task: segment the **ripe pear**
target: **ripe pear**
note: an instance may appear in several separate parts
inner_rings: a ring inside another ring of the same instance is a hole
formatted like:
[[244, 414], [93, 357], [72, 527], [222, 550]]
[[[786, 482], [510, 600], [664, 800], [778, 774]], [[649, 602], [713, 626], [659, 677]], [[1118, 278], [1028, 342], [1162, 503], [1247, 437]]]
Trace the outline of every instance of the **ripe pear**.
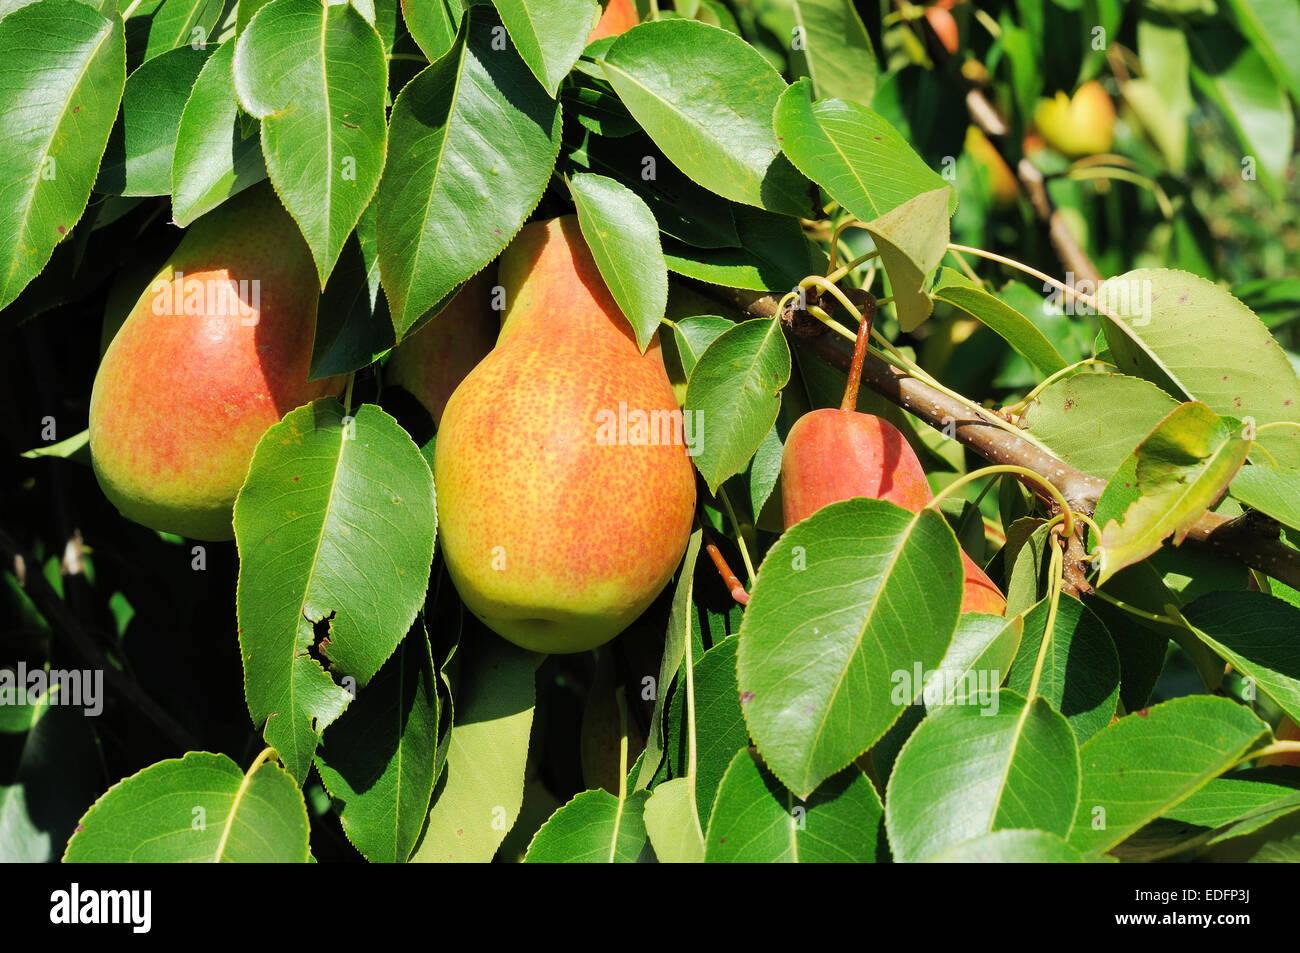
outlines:
[[245, 191], [197, 221], [139, 299], [108, 346], [95, 377], [89, 411], [89, 443], [94, 470], [103, 491], [126, 517], [154, 529], [203, 540], [232, 539], [232, 508], [259, 438], [287, 412], [314, 399], [339, 392], [343, 378], [307, 381], [320, 289], [308, 247], [268, 184]]
[[600, 38], [620, 35], [639, 23], [639, 19], [634, 0], [610, 0], [597, 21], [588, 38], [588, 44]]
[[[917, 513], [934, 498], [920, 462], [899, 429], [877, 416], [837, 408], [816, 410], [804, 415], [791, 427], [782, 453], [781, 484], [786, 529], [831, 503], [859, 496], [886, 500]], [[961, 554], [965, 576], [962, 610], [1002, 615], [1007, 605], [1002, 592], [963, 550]]]
[[395, 349], [386, 366], [386, 378], [388, 382], [402, 387], [416, 397], [439, 426], [448, 399], [467, 374], [492, 350], [500, 325], [499, 314], [491, 308], [492, 282], [483, 272], [469, 281], [444, 309]]
[[583, 651], [605, 643], [630, 624], [665, 587], [685, 551], [694, 513], [695, 481], [679, 425], [681, 418], [655, 338], [644, 354], [602, 280], [574, 216], [526, 225], [500, 258], [498, 280], [506, 295], [507, 308], [496, 347], [456, 388], [444, 410], [433, 457], [441, 544], [450, 575], [464, 603], [494, 631], [523, 648], [552, 654]]
[[1059, 91], [1053, 99], [1040, 100], [1034, 116], [1035, 124], [1047, 144], [1067, 156], [1075, 157], [1109, 152], [1112, 146], [1116, 114], [1113, 102], [1099, 82], [1093, 80], [1083, 84], [1072, 98]]

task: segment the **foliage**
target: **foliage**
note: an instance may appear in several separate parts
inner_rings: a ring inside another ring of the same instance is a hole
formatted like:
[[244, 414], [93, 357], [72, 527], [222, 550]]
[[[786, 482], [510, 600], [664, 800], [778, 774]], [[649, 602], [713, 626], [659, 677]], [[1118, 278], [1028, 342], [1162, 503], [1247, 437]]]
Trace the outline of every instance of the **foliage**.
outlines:
[[[0, 1], [0, 321], [6, 466], [0, 502], [0, 859], [34, 861], [1090, 861], [1283, 857], [1294, 852], [1300, 778], [1268, 758], [1296, 758], [1300, 743], [1274, 740], [1284, 718], [1300, 720], [1300, 510], [1300, 188], [1294, 127], [1300, 89], [1300, 7], [1276, 2], [947, 2], [957, 39], [936, 33], [924, 7], [829, 0], [637, 0], [638, 27], [587, 42], [602, 5], [589, 0]], [[695, 535], [673, 583], [626, 633], [591, 654], [542, 657], [507, 644], [463, 609], [438, 553], [433, 420], [409, 393], [384, 383], [386, 355], [429, 323], [531, 221], [573, 213], [639, 348], [657, 338], [680, 404], [705, 422]], [[101, 350], [188, 225], [266, 177], [304, 236], [321, 289], [312, 376], [348, 375], [346, 394], [293, 409], [261, 439], [235, 506], [236, 542], [199, 544], [125, 522], [95, 486], [83, 431]], [[915, 513], [885, 500], [847, 499], [785, 528], [779, 474], [786, 433], [807, 410], [840, 406], [848, 351], [869, 298], [879, 305], [858, 408], [893, 421], [919, 455], [940, 501]], [[1096, 79], [1117, 116], [1108, 150], [1065, 156], [1033, 124], [1041, 103]], [[1008, 593], [1007, 618], [960, 612], [963, 551]], [[37, 697], [14, 687], [18, 673], [85, 673]], [[891, 373], [924, 387], [933, 406], [901, 396]], [[100, 712], [84, 700], [98, 673]]]

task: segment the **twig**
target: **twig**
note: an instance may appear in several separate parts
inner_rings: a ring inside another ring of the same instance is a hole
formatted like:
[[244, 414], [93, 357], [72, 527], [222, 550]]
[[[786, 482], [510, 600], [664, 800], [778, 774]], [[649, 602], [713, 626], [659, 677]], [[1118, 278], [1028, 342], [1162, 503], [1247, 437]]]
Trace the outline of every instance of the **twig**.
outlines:
[[[108, 687], [152, 722], [169, 741], [181, 751], [195, 750], [200, 746], [188, 730], [110, 662], [94, 639], [84, 628], [37, 568], [25, 573], [24, 591], [49, 623], [55, 635], [64, 641], [68, 649], [93, 668], [102, 671]], [[29, 567], [39, 567], [37, 563], [26, 556], [7, 533], [0, 529], [0, 552], [9, 564], [21, 559]]]
[[715, 544], [711, 543], [706, 545], [706, 549], [725, 585], [737, 603], [747, 607], [750, 600], [750, 596]]
[[[1107, 481], [1082, 472], [1016, 434], [974, 417], [965, 405], [895, 367], [868, 350], [863, 361], [861, 383], [943, 433], [948, 434], [990, 462], [1016, 464], [1035, 471], [1056, 487], [1075, 512], [1092, 515]], [[1276, 523], [1253, 516], [1231, 519], [1220, 514], [1204, 513], [1189, 530], [1188, 538], [1295, 588], [1300, 588], [1300, 552], [1284, 544]], [[778, 296], [699, 283], [700, 292], [748, 312], [752, 316], [770, 319], [777, 314]], [[819, 356], [846, 372], [853, 361], [850, 346], [836, 335], [824, 334], [804, 340]], [[1041, 488], [1027, 484], [1052, 512], [1056, 506]], [[1082, 555], [1082, 545], [1071, 547], [1076, 558]]]

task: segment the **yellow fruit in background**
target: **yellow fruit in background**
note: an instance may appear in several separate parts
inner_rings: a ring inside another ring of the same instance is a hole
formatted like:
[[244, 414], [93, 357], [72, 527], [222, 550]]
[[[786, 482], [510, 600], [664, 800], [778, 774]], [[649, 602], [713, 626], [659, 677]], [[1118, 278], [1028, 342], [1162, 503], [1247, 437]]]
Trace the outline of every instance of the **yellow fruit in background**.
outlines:
[[1054, 98], [1041, 100], [1035, 112], [1034, 122], [1047, 145], [1068, 156], [1083, 156], [1108, 152], [1112, 147], [1116, 114], [1113, 102], [1099, 82], [1092, 80], [1082, 85], [1072, 98], [1059, 91]]
[[994, 145], [978, 127], [971, 125], [967, 130], [965, 141], [965, 149], [979, 166], [986, 171], [994, 204], [999, 207], [1007, 207], [1015, 204], [1020, 194], [1019, 184], [1014, 174]]

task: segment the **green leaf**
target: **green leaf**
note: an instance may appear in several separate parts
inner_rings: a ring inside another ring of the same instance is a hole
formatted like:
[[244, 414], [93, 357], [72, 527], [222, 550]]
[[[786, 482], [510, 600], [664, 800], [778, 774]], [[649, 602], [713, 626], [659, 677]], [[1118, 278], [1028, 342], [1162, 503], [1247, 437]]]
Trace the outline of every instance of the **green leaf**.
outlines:
[[413, 862], [490, 862], [518, 817], [523, 800], [525, 771], [535, 703], [534, 661], [531, 654], [487, 632], [479, 631], [461, 647], [461, 676], [456, 685], [457, 705], [446, 760], [446, 775], [435, 795], [424, 834], [412, 858]]
[[380, 271], [399, 341], [418, 319], [499, 254], [535, 207], [548, 182], [559, 150], [561, 123], [558, 103], [547, 96], [515, 53], [493, 49], [493, 28], [500, 28], [490, 7], [476, 6], [469, 10], [456, 45], [409, 83], [393, 104], [389, 158], [377, 196]]
[[661, 863], [696, 863], [704, 861], [704, 840], [696, 810], [694, 779], [681, 777], [662, 782], [654, 788], [644, 807], [644, 822], [652, 847]]
[[936, 687], [930, 691], [943, 693], [932, 703], [926, 693], [926, 703], [929, 707], [958, 704], [976, 704], [981, 693], [997, 690], [1005, 679], [1017, 654], [1025, 624], [1020, 616], [1014, 615], [1009, 618], [974, 612], [961, 614], [952, 642], [941, 662], [926, 679], [927, 688], [932, 681]]
[[82, 454], [83, 448], [88, 447], [90, 430], [86, 429], [75, 435], [53, 444], [43, 445], [24, 452], [20, 455], [27, 459], [36, 459], [41, 457], [72, 458], [86, 457], [82, 462], [89, 462], [88, 455]]
[[[733, 203], [699, 185], [670, 162], [624, 110], [623, 114], [629, 127], [628, 134], [611, 139], [608, 132], [583, 136], [580, 146], [567, 151], [566, 160], [574, 168], [610, 177], [633, 191], [647, 204], [664, 234], [698, 248], [729, 248], [741, 243], [733, 216]], [[572, 100], [564, 97], [564, 116], [583, 122], [583, 112], [573, 116]], [[610, 92], [606, 97], [622, 109], [621, 103]]]
[[561, 82], [581, 55], [599, 10], [595, 0], [492, 0], [519, 54], [539, 81], [552, 97], [556, 96]]
[[956, 208], [957, 198], [950, 185], [917, 154], [900, 133], [882, 116], [859, 103], [832, 99], [812, 100], [812, 83], [802, 80], [787, 88], [776, 105], [773, 120], [783, 150], [799, 170], [825, 189], [829, 195], [862, 222], [872, 222], [925, 193], [943, 190], [946, 210], [950, 213]]
[[1138, 49], [1143, 69], [1144, 77], [1123, 83], [1120, 88], [1121, 94], [1165, 157], [1173, 173], [1180, 174], [1185, 170], [1190, 115], [1195, 106], [1190, 89], [1190, 55], [1186, 33], [1177, 23], [1163, 16], [1145, 11], [1137, 26]]
[[207, 50], [195, 50], [187, 46], [171, 50], [148, 61], [131, 73], [126, 82], [122, 102], [122, 116], [110, 138], [96, 185], [97, 191], [128, 196], [166, 195], [171, 191], [173, 159], [183, 112], [198, 77], [209, 57]]
[[[700, 818], [708, 820], [718, 787], [737, 750], [749, 746], [750, 740], [741, 708], [736, 669], [738, 639], [727, 637], [695, 661], [694, 674], [697, 749], [694, 794]], [[674, 693], [669, 710], [669, 750], [676, 755], [673, 771], [675, 777], [684, 777], [689, 769], [689, 754], [687, 745], [684, 692]]]
[[184, 106], [177, 129], [171, 170], [172, 216], [177, 225], [186, 226], [240, 191], [266, 178], [267, 174], [261, 152], [259, 132], [244, 136], [234, 89], [233, 68], [235, 44], [227, 41], [214, 53], [203, 66]]
[[749, 500], [751, 511], [756, 521], [775, 488], [780, 474], [784, 447], [778, 432], [778, 425], [774, 424], [761, 441], [750, 462], [748, 473]]
[[[349, 419], [336, 399], [324, 399], [294, 410], [265, 433], [256, 450], [233, 512], [240, 559], [237, 611], [248, 711], [295, 778], [305, 778], [321, 732], [339, 716], [353, 696], [331, 678], [348, 676], [364, 687], [409, 629], [424, 598], [432, 557], [436, 522], [432, 476], [419, 450], [397, 422], [374, 405], [364, 405]], [[314, 626], [327, 621], [328, 635], [317, 648], [332, 670], [328, 674], [309, 649], [315, 640]]]
[[612, 179], [593, 174], [578, 174], [569, 179], [581, 230], [606, 284], [623, 314], [627, 317], [636, 335], [638, 345], [643, 352], [657, 331], [666, 309], [668, 293], [668, 277], [655, 218], [644, 202], [633, 192]]
[[896, 761], [886, 791], [885, 823], [896, 862], [920, 862], [965, 842], [999, 829], [1036, 828], [1064, 837], [1069, 833], [1077, 808], [1080, 770], [1076, 743], [1067, 721], [1041, 697], [1030, 704], [1009, 689], [994, 694], [992, 703], [944, 706], [929, 714], [908, 739]]
[[1055, 347], [1030, 319], [1008, 304], [969, 279], [952, 269], [940, 268], [931, 296], [966, 312], [992, 330], [1031, 362], [1040, 373], [1047, 376], [1069, 365]]
[[896, 682], [939, 665], [951, 641], [958, 619], [963, 577], [955, 538], [942, 515], [929, 508], [915, 514], [884, 500], [855, 499], [832, 504], [788, 530], [768, 553], [760, 569], [740, 631], [738, 675], [747, 726], [767, 766], [798, 796], [808, 796], [823, 780], [844, 768], [882, 735], [920, 691], [920, 678], [910, 691], [899, 691]]
[[[1274, 421], [1295, 419], [1300, 402], [1300, 381], [1281, 347], [1258, 318], [1228, 292], [1209, 281], [1184, 272], [1162, 269], [1143, 269], [1108, 280], [1098, 291], [1098, 300], [1121, 319], [1120, 325], [1103, 316], [1105, 337], [1122, 372], [1154, 381], [1176, 398], [1199, 400], [1220, 414], [1252, 419], [1257, 426]], [[1300, 429], [1280, 428], [1260, 434], [1259, 442], [1283, 466], [1300, 467]], [[1224, 355], [1232, 355], [1232, 361], [1225, 364]]]
[[[52, 703], [59, 699], [59, 684], [54, 681], [49, 691], [25, 705], [7, 697], [0, 710], [0, 740], [7, 752], [4, 781], [0, 782], [0, 863], [47, 863], [57, 860], [87, 808], [104, 790], [101, 738], [92, 725], [100, 719], [87, 716], [91, 711], [82, 705]], [[26, 598], [12, 573], [4, 573], [3, 583], [15, 603]], [[31, 625], [34, 632], [49, 633], [49, 627], [33, 607], [30, 620], [10, 617]]]
[[373, 204], [366, 209], [346, 244], [321, 296], [309, 378], [313, 380], [352, 372], [368, 366], [394, 346], [394, 333], [385, 298], [381, 295], [377, 245], [377, 213]]
[[809, 274], [824, 274], [827, 261], [825, 254], [805, 238], [797, 220], [738, 205], [733, 210], [742, 248], [697, 248], [668, 238], [664, 240], [665, 259], [670, 271], [713, 284], [762, 291], [793, 287]]
[[277, 764], [264, 762], [250, 778], [226, 755], [192, 751], [181, 758], [158, 762], [111, 787], [85, 814], [64, 855], [64, 862], [120, 863], [125, 862], [307, 862], [309, 821], [302, 795], [294, 779]]
[[1119, 374], [1078, 373], [1050, 384], [1028, 405], [1019, 422], [1064, 462], [1091, 475], [1108, 480], [1178, 403], [1156, 385], [1140, 378]]
[[684, 405], [703, 429], [695, 464], [713, 493], [728, 478], [742, 471], [774, 424], [781, 405], [781, 390], [789, 380], [791, 369], [790, 352], [778, 319], [755, 319], [736, 324], [711, 343], [690, 374]]
[[[1189, 528], [1222, 494], [1244, 462], [1252, 443], [1204, 404], [1189, 401], [1170, 412], [1134, 452], [1137, 499], [1128, 506], [1119, 520], [1110, 519], [1101, 529], [1100, 583], [1125, 566], [1134, 564], [1157, 551], [1164, 540], [1172, 535], [1175, 545], [1180, 544]], [[1122, 479], [1124, 467], [1114, 479]]]
[[1207, 842], [1212, 843], [1250, 833], [1277, 819], [1300, 809], [1300, 793], [1293, 784], [1269, 783], [1279, 775], [1268, 768], [1237, 773], [1230, 777], [1215, 778], [1167, 813], [1166, 818], [1213, 831]]
[[6, 91], [0, 102], [0, 128], [6, 144], [0, 151], [0, 308], [7, 306], [46, 265], [56, 245], [70, 232], [84, 211], [115, 118], [125, 82], [125, 42], [121, 20], [108, 20], [91, 7], [75, 0], [43, 0], [14, 11], [0, 21], [0, 88]]
[[829, 195], [864, 224], [874, 240], [889, 279], [901, 327], [906, 332], [920, 325], [931, 312], [932, 302], [922, 291], [925, 280], [945, 254], [949, 233], [948, 219], [956, 207], [957, 195], [948, 183], [928, 166], [884, 118], [861, 104], [834, 99], [811, 102], [811, 83], [802, 79], [783, 94], [774, 114], [775, 128], [783, 150], [799, 170], [823, 187]]
[[648, 839], [643, 814], [651, 793], [643, 790], [632, 792], [623, 800], [602, 789], [582, 792], [554, 813], [535, 835], [524, 858], [525, 863], [577, 862], [582, 863], [635, 863]]
[[876, 86], [878, 67], [869, 35], [851, 0], [793, 0], [793, 12], [798, 26], [802, 28], [802, 65], [814, 84], [818, 98], [832, 98], [869, 104]]
[[1300, 632], [1300, 609], [1270, 595], [1256, 591], [1217, 591], [1201, 596], [1183, 609], [1182, 614], [1200, 638], [1239, 673], [1252, 681], [1294, 720], [1300, 721]]
[[1005, 829], [992, 832], [950, 848], [928, 858], [929, 862], [946, 863], [1083, 863], [1082, 855], [1057, 834], [1039, 830]]
[[1249, 162], [1242, 166], [1242, 174], [1257, 177], [1274, 199], [1281, 200], [1284, 194], [1283, 185], [1292, 156], [1295, 125], [1292, 105], [1262, 52], [1220, 21], [1188, 31], [1193, 66], [1192, 76], [1198, 90], [1219, 108], [1234, 132]]
[[244, 33], [255, 14], [272, 0], [238, 0], [236, 12], [236, 37]]
[[[1120, 692], [1120, 664], [1116, 648], [1104, 623], [1075, 597], [1062, 596], [1059, 600], [1051, 641], [1043, 666], [1037, 692], [1067, 719], [1079, 744], [1107, 726], [1115, 714]], [[1007, 687], [1027, 696], [1044, 635], [1049, 603], [1045, 598], [1024, 616], [1024, 634], [1007, 682]]]
[[384, 167], [387, 133], [385, 119], [387, 60], [382, 41], [373, 26], [350, 4], [323, 5], [319, 0], [273, 0], [259, 11], [237, 41], [233, 65], [237, 97], [244, 111], [262, 120], [261, 141], [268, 174], [284, 205], [297, 222], [311, 250], [322, 288], [354, 226], [376, 191]]
[[1223, 697], [1197, 695], [1177, 698], [1127, 716], [1098, 733], [1080, 748], [1082, 771], [1079, 810], [1068, 842], [1086, 855], [1100, 855], [1119, 844], [1145, 824], [1165, 814], [1238, 761], [1268, 730], [1268, 726], [1247, 708]]
[[801, 800], [786, 790], [747, 747], [736, 753], [720, 785], [708, 828], [706, 851], [707, 862], [758, 862], [849, 863], [874, 862], [885, 852], [881, 837], [881, 804], [874, 787], [858, 768], [851, 766], [820, 785], [809, 797]]
[[682, 665], [686, 652], [686, 642], [691, 639], [694, 622], [693, 595], [695, 567], [702, 542], [702, 530], [696, 529], [690, 538], [675, 588], [658, 679], [655, 685], [655, 703], [647, 736], [647, 745], [634, 784], [636, 790], [648, 788], [664, 757], [664, 721], [669, 695], [669, 688]]
[[1229, 486], [1229, 492], [1236, 499], [1250, 507], [1272, 517], [1292, 529], [1300, 529], [1300, 469], [1256, 464], [1242, 468]]
[[441, 57], [453, 46], [463, 14], [463, 0], [401, 0], [403, 19], [412, 37], [431, 63]]
[[177, 48], [204, 49], [208, 44], [213, 30], [220, 19], [224, 4], [222, 0], [166, 0], [148, 19], [148, 36], [144, 57], [146, 61]]
[[673, 335], [683, 371], [688, 378], [699, 359], [713, 342], [725, 332], [734, 326], [735, 322], [719, 316], [706, 315], [690, 317], [676, 322], [673, 326]]
[[1267, 63], [1277, 82], [1286, 87], [1294, 101], [1300, 102], [1300, 7], [1288, 0], [1229, 0], [1237, 24], [1257, 54]]
[[804, 181], [784, 157], [771, 126], [771, 114], [786, 84], [756, 49], [731, 32], [695, 21], [665, 20], [643, 24], [617, 38], [601, 60], [604, 72], [629, 111], [674, 164], [701, 185], [733, 201], [792, 215], [809, 215], [812, 203]]
[[429, 643], [423, 625], [418, 623], [340, 719], [325, 731], [316, 761], [322, 781], [339, 811], [344, 832], [363, 855], [372, 862], [405, 862], [417, 841], [427, 815], [434, 784], [435, 754], [438, 740], [439, 706]]

